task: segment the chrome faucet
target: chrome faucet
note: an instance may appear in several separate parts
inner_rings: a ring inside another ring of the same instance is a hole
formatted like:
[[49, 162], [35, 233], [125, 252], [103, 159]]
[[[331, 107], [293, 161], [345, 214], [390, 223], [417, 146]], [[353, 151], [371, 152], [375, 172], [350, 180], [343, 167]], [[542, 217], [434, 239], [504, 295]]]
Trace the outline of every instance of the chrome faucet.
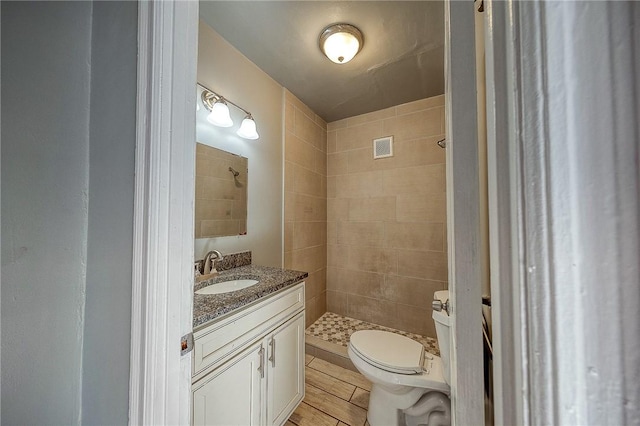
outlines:
[[222, 255], [219, 251], [215, 250], [210, 250], [206, 255], [203, 260], [202, 265], [202, 269], [201, 274], [206, 275], [217, 272], [215, 265], [216, 261], [219, 261], [223, 259]]

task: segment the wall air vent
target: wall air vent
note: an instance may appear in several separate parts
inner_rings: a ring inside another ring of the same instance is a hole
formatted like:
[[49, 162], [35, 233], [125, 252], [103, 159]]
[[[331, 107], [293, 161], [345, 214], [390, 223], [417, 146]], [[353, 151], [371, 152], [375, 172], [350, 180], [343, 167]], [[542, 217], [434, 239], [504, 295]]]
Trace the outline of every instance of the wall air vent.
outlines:
[[373, 140], [373, 158], [376, 159], [391, 157], [393, 156], [393, 136], [386, 137], [380, 138]]

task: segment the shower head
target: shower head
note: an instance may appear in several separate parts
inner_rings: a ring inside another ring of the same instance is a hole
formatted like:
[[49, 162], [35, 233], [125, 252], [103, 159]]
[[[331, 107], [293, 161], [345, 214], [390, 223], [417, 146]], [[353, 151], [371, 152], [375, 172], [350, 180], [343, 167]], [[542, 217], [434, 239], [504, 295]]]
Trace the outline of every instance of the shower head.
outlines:
[[232, 168], [233, 167], [229, 167], [228, 171], [232, 172], [232, 173], [234, 177], [238, 177], [240, 173]]
[[437, 142], [438, 146], [440, 146], [442, 148], [446, 148], [446, 139], [443, 139]]

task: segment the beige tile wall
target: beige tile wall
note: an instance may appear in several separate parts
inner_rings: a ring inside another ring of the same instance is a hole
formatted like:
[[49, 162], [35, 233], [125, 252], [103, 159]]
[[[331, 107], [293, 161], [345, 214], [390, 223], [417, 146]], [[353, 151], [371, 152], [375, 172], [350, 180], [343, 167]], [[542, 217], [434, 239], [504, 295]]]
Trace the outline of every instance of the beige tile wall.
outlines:
[[[196, 143], [195, 212], [195, 238], [208, 238], [224, 236], [246, 234], [247, 210], [247, 178], [248, 172], [247, 159], [201, 143]], [[236, 178], [229, 170], [229, 166], [240, 173]]]
[[302, 102], [285, 89], [285, 217], [284, 240], [284, 267], [309, 272], [309, 276], [306, 282], [306, 326], [310, 325], [326, 311], [326, 276], [327, 254], [326, 238], [327, 226], [327, 151], [327, 140], [326, 123]]
[[[435, 337], [430, 305], [434, 291], [447, 288], [445, 165], [445, 151], [435, 143], [444, 137], [444, 95], [441, 95], [334, 122], [327, 125], [327, 310], [355, 318], [428, 336]], [[393, 157], [373, 160], [373, 138], [394, 136]]]

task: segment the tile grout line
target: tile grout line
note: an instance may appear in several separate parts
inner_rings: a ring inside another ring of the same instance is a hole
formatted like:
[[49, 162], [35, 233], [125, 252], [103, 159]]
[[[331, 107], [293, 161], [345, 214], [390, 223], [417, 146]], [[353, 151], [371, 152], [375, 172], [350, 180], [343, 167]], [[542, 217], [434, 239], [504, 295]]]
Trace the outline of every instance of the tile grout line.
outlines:
[[[352, 401], [354, 394], [355, 396], [355, 393], [358, 388], [358, 386], [354, 385], [353, 384], [354, 388], [354, 389], [350, 397], [349, 398], [348, 402], [352, 403], [351, 402], [351, 399]], [[355, 403], [354, 405], [356, 405]]]
[[[328, 376], [354, 387], [354, 390], [351, 395], [349, 399], [347, 400], [339, 396], [325, 390], [319, 387], [305, 381], [305, 385], [308, 385], [320, 390], [321, 391], [325, 393], [333, 396], [342, 400], [343, 401], [351, 403], [351, 398], [352, 398], [356, 388], [359, 387], [354, 384], [345, 381], [330, 375], [314, 368], [313, 367], [314, 370], [325, 374]], [[357, 406], [358, 405], [352, 404], [353, 405]]]
[[[321, 408], [313, 405], [303, 400], [302, 403], [304, 403], [309, 406], [314, 408], [335, 419], [339, 422], [341, 422], [347, 424], [346, 422], [339, 419], [329, 413], [328, 413]], [[357, 405], [353, 404], [352, 404], [348, 401], [346, 401], [343, 399], [310, 384], [306, 384], [306, 385], [311, 386], [329, 395], [331, 395], [340, 399], [346, 402], [355, 407], [362, 409], [362, 407], [358, 407]], [[367, 411], [369, 410], [364, 410]]]
[[[354, 386], [358, 387], [356, 384], [348, 382], [338, 377], [334, 376], [333, 375], [318, 369], [312, 366], [308, 365], [306, 366], [314, 370], [322, 373], [335, 379], [351, 385]], [[351, 370], [345, 369], [346, 370], [352, 372], [356, 374], [361, 374], [355, 372]], [[340, 368], [344, 369], [344, 368], [334, 364], [331, 365], [333, 365]], [[332, 364], [330, 362], [326, 361], [324, 361], [330, 364]]]
[[[341, 420], [324, 411], [323, 410], [308, 403], [303, 400], [300, 404], [304, 404], [314, 409], [319, 411], [328, 416], [336, 420], [336, 426]], [[299, 425], [300, 424], [296, 423], [289, 418], [288, 420], [295, 424], [299, 426]]]

